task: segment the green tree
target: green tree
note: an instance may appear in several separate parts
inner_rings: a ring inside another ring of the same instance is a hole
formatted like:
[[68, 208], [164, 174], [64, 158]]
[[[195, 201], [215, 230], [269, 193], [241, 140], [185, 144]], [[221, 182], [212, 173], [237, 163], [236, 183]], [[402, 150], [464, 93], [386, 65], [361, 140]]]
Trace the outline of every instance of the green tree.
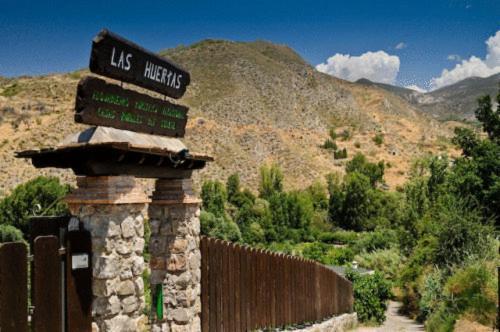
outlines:
[[476, 118], [482, 123], [484, 131], [488, 134], [489, 139], [498, 143], [500, 139], [500, 89], [496, 97], [497, 101], [497, 108], [496, 113], [493, 109], [493, 106], [491, 100], [491, 96], [487, 95], [478, 99], [478, 107], [475, 112]]
[[225, 214], [225, 203], [227, 199], [227, 194], [223, 184], [221, 182], [217, 181], [208, 180], [203, 183], [202, 188], [201, 196], [203, 203], [203, 207], [205, 211], [213, 213], [216, 217], [223, 217]]
[[46, 215], [61, 215], [68, 214], [67, 206], [62, 200], [69, 191], [69, 186], [61, 184], [58, 178], [52, 177], [45, 177], [41, 176], [17, 186], [10, 194], [0, 201], [0, 224], [5, 224], [12, 225], [21, 230], [26, 238], [29, 232], [29, 224], [28, 220], [29, 216], [33, 215], [36, 210], [38, 205], [42, 208], [40, 211]]
[[259, 195], [260, 198], [268, 199], [275, 194], [283, 192], [283, 174], [281, 170], [278, 165], [273, 164], [270, 166], [265, 165], [261, 167], [260, 172]]
[[358, 172], [368, 177], [373, 187], [378, 183], [382, 182], [384, 174], [385, 167], [383, 162], [375, 163], [368, 162], [366, 158], [362, 153], [358, 152], [346, 165], [346, 173]]
[[226, 190], [229, 203], [230, 201], [231, 203], [234, 198], [234, 196], [238, 194], [240, 191], [240, 179], [238, 173], [234, 173], [228, 177], [226, 184]]
[[371, 187], [368, 177], [358, 172], [353, 172], [346, 175], [343, 186], [343, 200], [341, 204], [341, 208], [338, 215], [332, 217], [338, 224], [341, 228], [359, 231], [364, 230], [364, 223], [368, 216], [369, 198], [369, 194]]

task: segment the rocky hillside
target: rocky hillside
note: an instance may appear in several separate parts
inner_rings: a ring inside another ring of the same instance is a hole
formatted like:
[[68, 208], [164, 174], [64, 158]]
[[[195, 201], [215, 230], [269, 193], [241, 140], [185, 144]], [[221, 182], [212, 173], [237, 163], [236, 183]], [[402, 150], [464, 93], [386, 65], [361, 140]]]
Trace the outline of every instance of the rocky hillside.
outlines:
[[440, 120], [448, 120], [469, 121], [475, 119], [474, 111], [477, 106], [477, 99], [483, 95], [488, 94], [494, 99], [498, 91], [500, 82], [500, 74], [496, 74], [486, 78], [474, 77], [468, 78], [454, 84], [426, 93], [420, 93], [413, 90], [381, 83], [372, 82], [366, 79], [360, 79], [356, 83], [368, 86], [376, 86], [399, 96], [424, 112]]
[[[448, 150], [451, 132], [448, 127], [423, 115], [405, 99], [379, 88], [347, 82], [318, 72], [290, 48], [261, 41], [246, 43], [208, 40], [190, 46], [166, 50], [162, 53], [185, 67], [191, 72], [192, 82], [185, 96], [179, 102], [190, 106], [188, 129], [184, 140], [191, 150], [212, 154], [217, 160], [197, 176], [198, 184], [202, 178], [225, 178], [235, 171], [240, 173], [243, 181], [255, 189], [258, 178], [258, 169], [263, 163], [276, 162], [284, 168], [288, 187], [302, 187], [330, 172], [342, 171], [345, 160], [334, 160], [333, 153], [320, 147], [328, 136], [328, 130], [333, 127], [338, 134], [344, 133], [345, 139], [337, 139], [338, 148], [346, 148], [350, 157], [359, 150], [373, 160], [384, 160], [389, 163], [386, 182], [393, 187], [404, 182], [409, 162], [417, 156], [430, 151]], [[71, 172], [51, 169], [35, 170], [28, 161], [14, 159], [14, 151], [53, 145], [67, 135], [83, 128], [73, 122], [73, 109], [77, 81], [89, 72], [78, 71], [73, 73], [34, 77], [23, 77], [0, 80], [0, 195], [5, 194], [15, 185], [39, 174], [58, 174], [70, 182], [73, 178]], [[384, 135], [383, 145], [377, 145], [373, 140], [376, 134]]]

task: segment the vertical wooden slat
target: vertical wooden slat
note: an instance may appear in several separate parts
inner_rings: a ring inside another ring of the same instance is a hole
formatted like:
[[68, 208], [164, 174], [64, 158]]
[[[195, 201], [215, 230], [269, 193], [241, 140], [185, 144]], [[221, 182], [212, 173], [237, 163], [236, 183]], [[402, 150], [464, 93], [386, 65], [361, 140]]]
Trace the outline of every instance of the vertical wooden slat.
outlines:
[[15, 243], [5, 243], [0, 245], [0, 331], [28, 332], [28, 292], [27, 287], [28, 283], [27, 266], [27, 249], [24, 243], [17, 242]]
[[217, 299], [216, 295], [217, 281], [217, 250], [216, 244], [214, 240], [208, 237], [209, 253], [209, 286], [208, 284], [209, 290], [209, 331], [217, 331]]
[[216, 329], [213, 331], [223, 331], [223, 318], [222, 301], [223, 303], [222, 296], [222, 273], [223, 268], [222, 263], [223, 256], [222, 249], [222, 243], [220, 240], [216, 240], [215, 244], [216, 254], [216, 267], [217, 271], [216, 282]]
[[59, 254], [59, 239], [55, 236], [40, 236], [34, 240], [34, 278], [33, 282], [34, 328], [34, 332], [57, 332], [62, 331], [63, 327], [62, 314], [61, 310], [62, 304], [62, 291], [61, 260]]
[[234, 289], [233, 285], [234, 281], [234, 266], [233, 257], [232, 253], [234, 250], [233, 244], [226, 244], [225, 248], [226, 254], [224, 263], [226, 270], [226, 281], [225, 292], [226, 300], [225, 302], [226, 306], [225, 310], [226, 316], [226, 331], [234, 332]]
[[240, 254], [240, 271], [241, 269], [240, 278], [240, 321], [241, 331], [247, 331], [247, 314], [246, 310], [248, 302], [248, 277], [247, 264], [248, 252], [246, 247], [242, 247]]
[[240, 269], [241, 271], [240, 262], [240, 256], [241, 248], [239, 245], [233, 247], [232, 255], [233, 255], [232, 259], [233, 265], [233, 282], [232, 286], [234, 291], [234, 301], [233, 305], [234, 321], [234, 331], [237, 332], [243, 331], [241, 329], [240, 304], [241, 295], [240, 297], [241, 290], [240, 285]]
[[200, 240], [201, 262], [201, 322], [202, 332], [208, 332], [209, 330], [210, 317], [209, 316], [209, 298], [210, 294], [209, 283], [209, 259], [210, 255], [209, 248], [209, 241], [206, 237], [202, 236]]
[[[91, 236], [89, 231], [75, 231], [68, 233], [67, 238], [66, 269], [66, 283], [67, 305], [67, 321], [68, 331], [75, 332], [87, 332], [91, 331], [92, 318], [91, 315], [92, 293], [92, 271]], [[88, 260], [90, 267], [72, 270], [72, 254], [84, 253], [89, 255]]]

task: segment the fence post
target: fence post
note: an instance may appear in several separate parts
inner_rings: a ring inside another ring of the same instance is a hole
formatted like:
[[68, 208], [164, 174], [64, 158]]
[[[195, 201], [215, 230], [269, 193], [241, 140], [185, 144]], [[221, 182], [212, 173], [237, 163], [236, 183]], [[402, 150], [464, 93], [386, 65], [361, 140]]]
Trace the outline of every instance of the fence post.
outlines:
[[5, 331], [28, 332], [28, 294], [27, 287], [28, 283], [27, 266], [27, 249], [25, 244], [20, 242], [5, 243], [0, 245], [0, 327], [1, 331]]

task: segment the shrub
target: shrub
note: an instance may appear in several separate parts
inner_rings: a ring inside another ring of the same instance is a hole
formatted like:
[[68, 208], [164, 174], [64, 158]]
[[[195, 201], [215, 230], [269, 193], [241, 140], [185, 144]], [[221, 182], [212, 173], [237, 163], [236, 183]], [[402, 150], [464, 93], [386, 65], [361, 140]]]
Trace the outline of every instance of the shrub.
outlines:
[[26, 238], [29, 232], [29, 224], [28, 220], [36, 205], [39, 204], [44, 215], [62, 215], [68, 213], [67, 205], [61, 200], [69, 192], [69, 185], [61, 185], [58, 178], [52, 177], [46, 177], [40, 176], [23, 184], [19, 185], [13, 190], [11, 194], [0, 201], [0, 224], [7, 224], [12, 225], [21, 230]]
[[378, 133], [373, 137], [373, 141], [377, 146], [381, 146], [383, 144], [384, 140], [384, 135], [380, 133]]
[[374, 251], [370, 253], [361, 253], [353, 258], [358, 262], [360, 266], [380, 272], [386, 279], [391, 280], [396, 280], [402, 263], [402, 259], [397, 249], [394, 248], [390, 249], [383, 249]]
[[374, 322], [379, 324], [383, 323], [385, 319], [386, 303], [391, 295], [389, 283], [385, 280], [380, 273], [376, 272], [372, 275], [361, 275], [352, 270], [346, 272], [346, 277], [353, 282], [354, 302], [354, 311], [357, 313], [359, 321], [364, 322]]
[[201, 196], [203, 203], [203, 208], [208, 212], [213, 213], [216, 217], [221, 217], [225, 215], [225, 203], [227, 199], [227, 194], [224, 186], [221, 182], [209, 180], [203, 183], [202, 188]]
[[326, 257], [324, 259], [322, 263], [324, 264], [331, 265], [347, 265], [351, 263], [353, 261], [354, 257], [354, 253], [350, 248], [346, 247], [333, 247], [335, 248], [330, 248], [330, 250], [326, 253]]
[[347, 154], [347, 150], [348, 149], [344, 148], [341, 150], [334, 151], [334, 159], [346, 159], [348, 155]]
[[327, 253], [330, 248], [330, 246], [319, 242], [315, 242], [313, 243], [309, 243], [303, 248], [302, 252], [302, 256], [305, 258], [317, 261], [323, 263], [324, 263], [325, 259]]
[[361, 251], [370, 252], [382, 249], [386, 249], [397, 246], [398, 239], [396, 231], [389, 229], [379, 229], [375, 231], [360, 233], [360, 235], [354, 243], [353, 248], [355, 252], [363, 252]]
[[0, 94], [1, 95], [5, 97], [11, 97], [16, 95], [21, 91], [21, 87], [18, 83], [14, 83], [4, 88], [4, 89]]
[[238, 225], [226, 216], [222, 217], [217, 216], [210, 212], [202, 211], [200, 214], [200, 222], [201, 234], [206, 235], [228, 241], [236, 242], [241, 241], [241, 233]]
[[340, 135], [343, 141], [346, 141], [350, 139], [352, 134], [351, 133], [348, 129], [344, 129]]
[[332, 138], [330, 139], [334, 141], [336, 140], [338, 135], [337, 134], [335, 130], [336, 129], [332, 127], [332, 128], [329, 129], [329, 137]]
[[485, 325], [493, 325], [495, 321], [496, 313], [497, 294], [496, 275], [494, 267], [489, 268], [484, 262], [477, 262], [471, 265], [457, 269], [453, 274], [446, 282], [444, 289], [445, 295], [457, 310], [457, 314], [465, 314], [472, 320], [477, 321]]
[[0, 225], [0, 243], [8, 242], [12, 242], [23, 241], [23, 235], [21, 231], [13, 226], [9, 225]]
[[346, 165], [346, 173], [358, 172], [366, 176], [370, 179], [370, 183], [374, 186], [379, 182], [383, 181], [385, 167], [383, 162], [375, 163], [368, 162], [366, 158], [362, 153], [358, 152]]
[[321, 147], [321, 148], [326, 149], [332, 150], [336, 151], [338, 148], [336, 143], [330, 139], [326, 139]]

